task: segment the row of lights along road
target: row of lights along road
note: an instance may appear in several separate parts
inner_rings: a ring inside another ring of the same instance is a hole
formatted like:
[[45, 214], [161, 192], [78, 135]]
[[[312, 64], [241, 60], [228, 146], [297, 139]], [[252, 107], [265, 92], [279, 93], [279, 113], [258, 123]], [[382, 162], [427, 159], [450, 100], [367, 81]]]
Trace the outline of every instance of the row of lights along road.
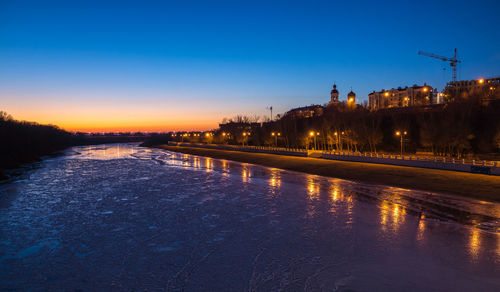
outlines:
[[[403, 148], [404, 138], [407, 134], [407, 131], [396, 131], [395, 134], [396, 136], [400, 136], [401, 150], [401, 157], [403, 153]], [[317, 148], [317, 136], [320, 136], [320, 133], [315, 131], [310, 131], [309, 134], [310, 137], [314, 138], [315, 148], [316, 150]], [[273, 132], [272, 131], [271, 136], [275, 138], [275, 145], [277, 148], [277, 139], [281, 136], [281, 132]], [[334, 134], [337, 139], [337, 143], [340, 143], [340, 136], [338, 132], [334, 132]], [[243, 132], [242, 135], [245, 138], [251, 136], [251, 132]], [[188, 133], [183, 133], [185, 134], [179, 134], [180, 137], [189, 137], [192, 135]], [[209, 132], [205, 133], [206, 138], [211, 137], [214, 135], [212, 132]], [[225, 137], [231, 137], [230, 133], [223, 132], [222, 135], [225, 139]], [[199, 137], [200, 135], [199, 133], [195, 133], [194, 132], [193, 137]], [[341, 132], [341, 135], [345, 135], [345, 132]], [[173, 134], [173, 138], [177, 136], [177, 134]], [[243, 141], [242, 144], [244, 146], [245, 141]]]

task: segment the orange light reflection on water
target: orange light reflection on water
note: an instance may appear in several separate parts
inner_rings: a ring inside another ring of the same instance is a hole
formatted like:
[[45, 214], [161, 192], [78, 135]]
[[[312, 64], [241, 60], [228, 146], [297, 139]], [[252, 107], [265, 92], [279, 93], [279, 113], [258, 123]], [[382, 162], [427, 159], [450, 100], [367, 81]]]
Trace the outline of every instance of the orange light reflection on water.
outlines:
[[250, 182], [251, 173], [249, 169], [245, 166], [243, 166], [242, 171], [242, 180], [245, 184], [246, 183]]
[[271, 171], [269, 182], [269, 184], [272, 188], [274, 190], [279, 189], [281, 185], [281, 183], [280, 170], [272, 168]]
[[336, 213], [340, 212], [339, 215], [344, 211], [347, 213], [347, 217], [345, 223], [349, 228], [352, 226], [354, 219], [354, 209], [355, 201], [353, 196], [349, 194], [345, 194], [343, 190], [339, 186], [338, 182], [332, 181], [330, 188], [330, 194], [329, 199], [330, 197], [331, 206], [330, 213]]
[[228, 177], [229, 177], [229, 172], [230, 172], [229, 168], [229, 164], [228, 161], [224, 160], [221, 160], [222, 174], [223, 176]]
[[310, 175], [308, 175], [307, 180], [307, 192], [309, 199], [313, 200], [317, 200], [319, 197], [320, 191], [320, 187], [319, 183], [315, 181], [314, 176]]
[[474, 262], [478, 260], [480, 254], [481, 242], [481, 235], [480, 230], [474, 227], [472, 227], [471, 229], [470, 227], [469, 242], [469, 253], [471, 257], [471, 258]]
[[82, 154], [89, 158], [93, 159], [106, 160], [123, 158], [127, 157], [132, 154], [138, 151], [132, 147], [122, 147], [119, 145], [116, 147], [111, 147], [99, 145], [97, 146], [88, 146], [82, 149]]
[[406, 215], [406, 211], [404, 207], [397, 204], [393, 204], [388, 202], [384, 200], [381, 204], [381, 216], [380, 220], [381, 224], [381, 227], [384, 232], [391, 228], [395, 232], [397, 232], [400, 226], [404, 223]]
[[199, 169], [201, 166], [199, 157], [194, 157], [193, 162], [193, 166], [195, 169]]
[[205, 166], [206, 172], [211, 172], [213, 168], [213, 159], [208, 157], [206, 158], [205, 159]]
[[418, 227], [417, 232], [417, 240], [419, 241], [423, 241], [424, 237], [425, 227], [425, 215], [423, 214], [422, 213], [419, 219]]

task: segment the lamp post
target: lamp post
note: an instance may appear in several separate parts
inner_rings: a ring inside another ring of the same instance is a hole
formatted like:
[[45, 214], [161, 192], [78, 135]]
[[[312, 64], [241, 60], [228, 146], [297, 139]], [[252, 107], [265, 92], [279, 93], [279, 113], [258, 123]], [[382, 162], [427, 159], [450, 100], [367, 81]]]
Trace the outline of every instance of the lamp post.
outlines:
[[408, 135], [407, 134], [407, 131], [402, 131], [404, 132], [398, 131], [396, 131], [395, 135], [398, 136], [400, 136], [401, 152], [401, 158], [403, 155], [403, 146], [404, 136]]
[[321, 135], [320, 134], [319, 132], [316, 132], [315, 141], [315, 146], [317, 151], [318, 145], [317, 140], [317, 136]]
[[314, 138], [314, 149], [317, 150], [317, 136], [321, 135], [320, 134], [319, 132], [311, 131], [310, 130], [309, 136], [312, 138]]
[[272, 132], [271, 135], [272, 136], [275, 138], [275, 147], [277, 147], [277, 140], [279, 135], [280, 137], [281, 133], [279, 132]]
[[339, 141], [339, 145], [342, 152], [343, 150], [343, 139], [342, 141], [344, 134], [345, 136], [345, 132], [343, 130], [338, 137]]
[[243, 132], [242, 146], [244, 146], [246, 137], [246, 132]]
[[222, 139], [224, 145], [226, 142], [226, 135], [227, 135], [224, 131], [222, 134]]
[[338, 133], [339, 132], [334, 132], [334, 134], [336, 142], [336, 150], [339, 151], [340, 151], [340, 146], [339, 148], [340, 141], [340, 137]]
[[242, 147], [243, 145], [244, 147], [244, 145], [246, 141], [248, 136], [250, 136], [250, 132], [243, 132], [242, 136], [243, 135]]

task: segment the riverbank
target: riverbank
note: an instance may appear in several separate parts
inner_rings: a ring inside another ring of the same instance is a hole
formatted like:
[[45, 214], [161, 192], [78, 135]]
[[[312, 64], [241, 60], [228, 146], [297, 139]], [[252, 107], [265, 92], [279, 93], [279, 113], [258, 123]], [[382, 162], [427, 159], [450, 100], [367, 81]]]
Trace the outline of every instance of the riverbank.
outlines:
[[490, 201], [500, 202], [500, 177], [487, 175], [432, 169], [427, 169], [410, 167], [330, 160], [315, 158], [296, 157], [268, 154], [198, 148], [162, 145], [157, 145], [156, 148], [183, 153], [242, 162], [319, 175], [362, 182], [372, 184], [385, 185], [461, 196]]

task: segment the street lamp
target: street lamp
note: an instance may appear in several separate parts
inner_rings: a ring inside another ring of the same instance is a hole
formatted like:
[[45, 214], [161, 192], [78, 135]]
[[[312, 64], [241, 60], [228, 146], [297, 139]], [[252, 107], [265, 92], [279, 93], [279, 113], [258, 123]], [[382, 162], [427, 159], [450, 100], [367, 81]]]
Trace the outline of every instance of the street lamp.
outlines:
[[244, 132], [242, 133], [243, 137], [243, 143], [242, 141], [243, 147], [245, 142], [247, 139], [247, 137], [251, 135], [251, 133], [249, 132]]
[[[230, 141], [226, 141], [230, 139], [231, 139], [231, 134], [229, 133], [224, 132], [222, 133], [223, 143], [227, 143]], [[227, 140], [226, 139], [227, 137]]]
[[319, 132], [311, 131], [310, 130], [309, 136], [314, 137], [314, 139], [315, 151], [317, 148], [317, 136], [321, 135], [320, 134]]
[[401, 152], [401, 158], [403, 155], [403, 142], [404, 136], [408, 135], [407, 134], [407, 131], [402, 131], [404, 132], [398, 131], [396, 131], [395, 134], [396, 136], [400, 136]]
[[281, 133], [279, 132], [272, 132], [271, 134], [274, 138], [275, 136], [275, 147], [277, 147], [277, 142], [278, 136], [281, 136]]
[[337, 149], [335, 150], [340, 151], [340, 147], [339, 149], [340, 145], [339, 146], [340, 142], [340, 135], [338, 135], [338, 132], [334, 132], [334, 134], [336, 141], [336, 147]]

